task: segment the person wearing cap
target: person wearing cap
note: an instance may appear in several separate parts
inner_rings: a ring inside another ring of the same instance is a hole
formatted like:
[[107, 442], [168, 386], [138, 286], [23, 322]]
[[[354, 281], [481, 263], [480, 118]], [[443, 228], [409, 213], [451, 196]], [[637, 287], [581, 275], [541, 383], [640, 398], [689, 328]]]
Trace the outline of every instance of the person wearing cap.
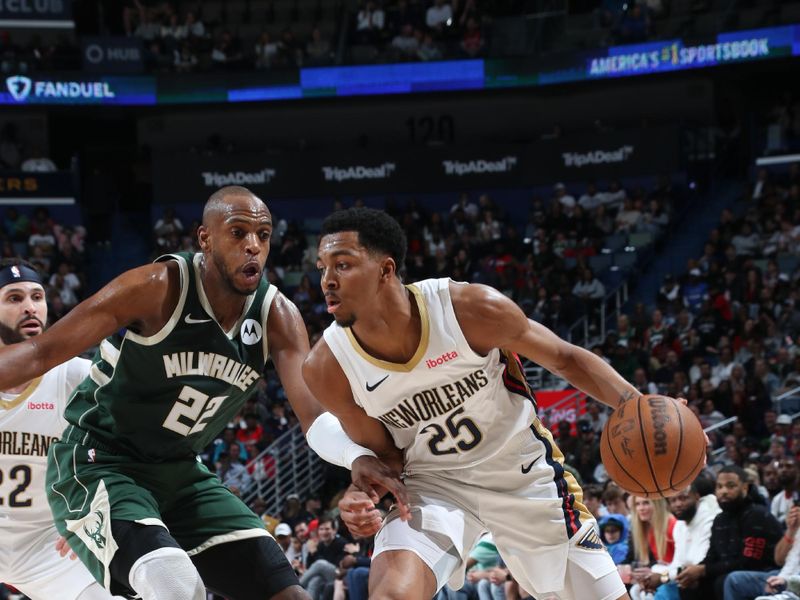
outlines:
[[[259, 518], [196, 459], [257, 390], [259, 376], [271, 359], [311, 448], [327, 460], [352, 469], [353, 482], [377, 499], [376, 486], [390, 489], [406, 507], [407, 494], [394, 470], [346, 436], [337, 419], [323, 410], [303, 379], [301, 368], [309, 349], [308, 334], [297, 307], [263, 277], [273, 226], [272, 216], [263, 201], [246, 188], [230, 185], [214, 192], [205, 204], [198, 239], [201, 251], [172, 254], [120, 275], [93, 296], [80, 303], [53, 328], [30, 340], [0, 348], [0, 389], [13, 388], [43, 375], [46, 371], [92, 347], [99, 346], [86, 379], [76, 388], [64, 413], [69, 426], [49, 450], [46, 489], [56, 527], [91, 573], [107, 589], [148, 600], [206, 600], [206, 588], [228, 598], [308, 599], [292, 567]], [[387, 450], [386, 458], [399, 463], [401, 459]]]
[[[33, 600], [106, 600], [112, 597], [96, 580], [81, 562], [61, 559], [53, 549], [61, 541], [52, 519], [45, 492], [46, 455], [49, 445], [62, 434], [65, 426], [63, 411], [72, 392], [89, 373], [91, 362], [81, 358], [74, 358], [51, 369], [42, 376], [11, 386], [4, 386], [0, 394], [0, 428], [7, 443], [0, 444], [0, 472], [11, 482], [10, 494], [0, 500], [0, 519], [2, 523], [2, 542], [0, 546], [0, 580], [14, 586]], [[39, 274], [28, 262], [4, 259], [0, 264], [0, 346], [9, 346], [40, 335], [46, 327], [48, 315], [43, 282]]]
[[699, 268], [695, 267], [690, 269], [688, 279], [681, 288], [684, 305], [694, 314], [698, 314], [702, 306], [703, 302], [709, 298], [708, 284], [702, 277], [702, 273]]
[[291, 526], [288, 523], [282, 522], [275, 527], [274, 536], [279, 546], [280, 546], [290, 563], [296, 558], [301, 558], [302, 554], [295, 551], [291, 542], [292, 532]]
[[564, 209], [566, 214], [572, 214], [573, 209], [575, 208], [576, 202], [575, 197], [567, 193], [566, 186], [560, 182], [555, 184], [554, 189], [554, 200], [560, 203]]

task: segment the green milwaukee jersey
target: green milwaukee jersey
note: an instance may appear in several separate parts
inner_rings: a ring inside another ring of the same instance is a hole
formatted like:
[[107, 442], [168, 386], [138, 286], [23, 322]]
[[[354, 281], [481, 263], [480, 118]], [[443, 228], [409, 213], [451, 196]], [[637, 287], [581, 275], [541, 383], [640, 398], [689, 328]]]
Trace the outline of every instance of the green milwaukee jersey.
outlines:
[[103, 340], [95, 354], [89, 376], [77, 389], [66, 409], [65, 416], [71, 427], [80, 429], [96, 440], [119, 452], [147, 461], [166, 461], [198, 454], [214, 439], [255, 391], [257, 383], [269, 354], [266, 326], [268, 312], [277, 290], [263, 279], [255, 292], [247, 297], [242, 314], [230, 331], [224, 331], [215, 318], [203, 288], [200, 272], [201, 254], [181, 253], [161, 257], [157, 261], [176, 260], [180, 267], [181, 290], [178, 303], [170, 319], [160, 331], [147, 338], [126, 329]]

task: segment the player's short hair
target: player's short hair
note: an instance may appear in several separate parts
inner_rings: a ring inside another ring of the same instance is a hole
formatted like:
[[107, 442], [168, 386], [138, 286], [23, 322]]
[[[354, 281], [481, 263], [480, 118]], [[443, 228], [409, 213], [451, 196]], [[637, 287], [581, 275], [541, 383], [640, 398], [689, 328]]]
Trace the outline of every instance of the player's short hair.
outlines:
[[321, 230], [321, 236], [340, 232], [353, 231], [357, 233], [359, 243], [371, 252], [390, 256], [395, 261], [398, 272], [403, 266], [405, 261], [407, 242], [405, 234], [397, 221], [384, 211], [370, 208], [354, 207], [332, 213], [323, 222]]

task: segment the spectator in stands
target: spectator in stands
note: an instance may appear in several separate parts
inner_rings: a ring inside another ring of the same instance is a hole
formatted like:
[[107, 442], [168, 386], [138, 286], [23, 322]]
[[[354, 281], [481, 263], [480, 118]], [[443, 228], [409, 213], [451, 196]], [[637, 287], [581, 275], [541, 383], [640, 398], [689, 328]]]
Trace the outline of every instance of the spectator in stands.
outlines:
[[647, 371], [643, 368], [640, 367], [635, 370], [632, 383], [639, 392], [643, 394], [658, 394], [658, 386], [648, 378]]
[[[797, 542], [797, 534], [800, 527], [800, 507], [793, 507], [787, 518], [787, 528], [786, 532], [777, 545], [775, 551], [775, 562], [782, 567], [780, 571], [774, 574], [756, 572], [751, 574], [751, 585], [748, 590], [754, 593], [763, 576], [766, 576], [763, 588], [764, 592], [772, 595], [766, 596], [760, 596], [755, 600], [797, 600], [800, 589], [800, 542]], [[780, 592], [781, 588], [787, 591]]]
[[578, 298], [586, 302], [594, 300], [602, 300], [605, 296], [605, 287], [600, 280], [596, 277], [591, 269], [587, 268], [582, 271], [581, 278], [572, 289], [572, 293]]
[[182, 41], [179, 46], [173, 52], [174, 59], [173, 61], [173, 65], [178, 72], [190, 72], [194, 70], [198, 63], [198, 59], [190, 43], [186, 41]]
[[[221, 437], [214, 441], [214, 449], [211, 458], [211, 463], [215, 465], [219, 462], [222, 452], [230, 452], [230, 448], [232, 444], [236, 443], [236, 437], [237, 429], [233, 427], [227, 427], [223, 432]], [[246, 461], [248, 460], [248, 456], [246, 448], [240, 448], [240, 457]]]
[[566, 186], [560, 182], [555, 184], [553, 202], [558, 202], [567, 214], [570, 214], [577, 204], [574, 196], [568, 193]]
[[344, 548], [346, 540], [337, 534], [335, 520], [330, 517], [324, 517], [319, 520], [317, 531], [318, 539], [309, 539], [307, 543], [308, 553], [306, 560], [305, 571], [300, 579], [301, 586], [306, 589], [313, 600], [321, 600], [326, 584], [331, 583], [335, 580], [337, 567], [346, 554]]
[[602, 431], [608, 418], [608, 415], [604, 407], [598, 402], [587, 398], [586, 407], [586, 413], [583, 418], [588, 422], [595, 433], [599, 435]]
[[632, 198], [626, 198], [624, 201], [622, 210], [619, 211], [616, 218], [616, 226], [618, 231], [623, 232], [629, 232], [636, 231], [642, 218], [642, 214], [640, 209]]
[[484, 45], [483, 37], [478, 20], [474, 17], [469, 17], [466, 22], [460, 45], [461, 49], [467, 57], [473, 58], [477, 56], [482, 52]]
[[632, 565], [632, 580], [634, 584], [630, 591], [632, 600], [640, 600], [652, 572], [662, 573], [666, 571], [667, 565], [673, 560], [675, 544], [674, 531], [677, 520], [669, 511], [666, 500], [642, 498], [634, 496], [634, 506], [631, 516], [631, 542], [625, 564]]
[[218, 67], [235, 66], [242, 60], [242, 55], [238, 41], [229, 30], [224, 30], [218, 36], [211, 51], [211, 62]]
[[723, 345], [719, 350], [719, 362], [712, 369], [711, 376], [711, 380], [715, 387], [719, 385], [721, 381], [728, 380], [734, 367], [738, 364], [733, 361], [732, 352], [729, 345]]
[[668, 314], [675, 314], [679, 309], [682, 304], [681, 290], [680, 285], [675, 279], [671, 273], [664, 276], [663, 283], [658, 290], [657, 302], [659, 309]]
[[374, 1], [367, 0], [361, 9], [358, 11], [356, 19], [356, 36], [360, 43], [375, 43], [381, 38], [385, 25], [385, 14], [382, 8]]
[[391, 45], [398, 60], [410, 60], [416, 58], [420, 43], [412, 24], [405, 24], [393, 39]]
[[[368, 600], [368, 580], [371, 563], [371, 555], [374, 548], [374, 536], [366, 539], [354, 535], [354, 542], [345, 545], [346, 554], [339, 563], [339, 572], [344, 574], [344, 581], [346, 585], [346, 591], [342, 589], [345, 585], [337, 587], [338, 597], [335, 591], [332, 600]], [[336, 584], [342, 583], [337, 579]]]
[[745, 473], [739, 466], [731, 465], [722, 468], [718, 474], [716, 484], [716, 496], [722, 512], [715, 517], [712, 527], [708, 553], [701, 563], [684, 567], [676, 578], [683, 600], [706, 600], [710, 598], [725, 600], [731, 599], [742, 581], [730, 575], [735, 571], [748, 570], [764, 571], [772, 568], [775, 545], [782, 536], [781, 526], [764, 505], [755, 504], [749, 492], [750, 486]]
[[578, 440], [575, 436], [572, 436], [571, 432], [572, 426], [570, 422], [566, 420], [563, 420], [558, 423], [558, 433], [557, 440], [558, 446], [562, 451], [565, 456], [575, 454], [577, 448]]
[[[798, 491], [798, 477], [797, 466], [794, 456], [788, 455], [777, 461], [777, 466], [778, 482], [780, 486], [780, 490], [772, 499], [770, 506], [770, 511], [782, 526], [786, 526], [786, 518], [791, 507], [796, 505], [800, 506], [800, 491]], [[780, 415], [778, 418], [778, 424], [782, 422], [791, 425], [791, 417], [788, 415]]]
[[628, 519], [624, 515], [614, 514], [611, 513], [600, 518], [598, 524], [601, 539], [616, 565], [624, 564], [629, 554], [629, 528]]
[[417, 51], [417, 56], [422, 62], [441, 60], [442, 58], [442, 54], [441, 50], [430, 32], [425, 32], [422, 38], [422, 41]]
[[161, 25], [156, 19], [154, 10], [147, 7], [137, 0], [135, 3], [137, 5], [138, 13], [138, 24], [133, 35], [140, 38], [146, 42], [152, 42], [160, 38], [161, 32]]
[[49, 284], [60, 297], [63, 303], [67, 309], [74, 307], [80, 300], [78, 293], [82, 285], [80, 280], [74, 271], [71, 264], [67, 262], [63, 262], [59, 264], [57, 272], [50, 277]]
[[323, 36], [321, 29], [317, 26], [312, 29], [310, 38], [306, 45], [306, 52], [307, 64], [310, 66], [318, 66], [331, 64], [333, 59], [333, 55], [330, 42], [327, 38]]
[[749, 222], [743, 221], [739, 228], [739, 231], [731, 238], [731, 243], [735, 249], [737, 256], [751, 257], [759, 251], [761, 244], [758, 234], [754, 232]]
[[185, 29], [180, 33], [180, 37], [192, 39], [193, 37], [195, 40], [207, 37], [206, 36], [206, 30], [203, 22], [197, 19], [195, 13], [191, 11], [187, 11], [183, 27]]
[[607, 509], [609, 514], [620, 514], [629, 517], [630, 511], [626, 499], [626, 494], [619, 486], [611, 482], [608, 482], [602, 496], [603, 502]]
[[278, 44], [272, 41], [268, 32], [263, 31], [259, 36], [255, 44], [254, 50], [255, 52], [255, 67], [258, 69], [268, 69], [272, 64], [274, 59], [278, 53]]
[[27, 243], [30, 235], [31, 227], [30, 221], [26, 215], [21, 213], [14, 207], [10, 207], [6, 209], [4, 221], [4, 227], [7, 234], [13, 242], [23, 242]]
[[437, 595], [437, 600], [467, 600], [472, 597], [491, 599], [492, 595], [490, 578], [492, 569], [498, 566], [500, 562], [500, 556], [490, 534], [484, 534], [470, 551], [466, 563], [466, 572], [464, 584], [459, 590], [454, 590], [447, 584]]
[[623, 43], [635, 43], [643, 41], [648, 37], [650, 29], [650, 19], [647, 13], [638, 2], [628, 6], [628, 10], [623, 14], [619, 24], [618, 33], [619, 40]]
[[292, 543], [292, 529], [287, 523], [281, 522], [275, 528], [274, 533], [275, 539], [287, 558], [290, 562], [296, 558], [300, 558], [300, 555], [296, 552]]
[[236, 438], [246, 448], [248, 456], [255, 457], [259, 452], [258, 445], [262, 438], [264, 431], [257, 413], [252, 412], [244, 414], [244, 420], [245, 426], [237, 431]]
[[686, 567], [699, 564], [706, 556], [709, 546], [713, 521], [721, 511], [714, 493], [714, 481], [707, 476], [701, 473], [691, 486], [668, 499], [670, 510], [679, 521], [675, 529], [675, 554], [665, 573], [651, 573], [645, 588], [655, 592], [655, 600], [678, 600], [680, 594], [676, 580], [678, 573]]
[[156, 238], [156, 243], [160, 251], [167, 250], [169, 237], [174, 234], [179, 235], [184, 231], [184, 227], [181, 221], [178, 217], [174, 208], [169, 207], [164, 210], [163, 216], [157, 220], [154, 226], [153, 231]]
[[584, 501], [584, 505], [595, 518], [599, 521], [600, 518], [609, 514], [602, 502], [603, 487], [599, 484], [590, 484], [583, 485]]
[[54, 172], [58, 170], [55, 164], [39, 146], [34, 146], [23, 161], [20, 168], [23, 172]]
[[447, 0], [434, 0], [434, 3], [427, 10], [425, 18], [425, 23], [428, 28], [433, 31], [439, 36], [443, 35], [444, 30], [452, 24], [453, 17], [453, 13], [451, 5]]
[[[232, 454], [226, 451], [220, 453], [219, 461], [216, 466], [216, 473], [221, 482], [233, 492], [238, 495], [242, 495], [246, 493], [252, 482], [252, 480], [245, 466], [237, 460], [233, 460]], [[238, 448], [238, 443], [232, 443], [231, 448]]]

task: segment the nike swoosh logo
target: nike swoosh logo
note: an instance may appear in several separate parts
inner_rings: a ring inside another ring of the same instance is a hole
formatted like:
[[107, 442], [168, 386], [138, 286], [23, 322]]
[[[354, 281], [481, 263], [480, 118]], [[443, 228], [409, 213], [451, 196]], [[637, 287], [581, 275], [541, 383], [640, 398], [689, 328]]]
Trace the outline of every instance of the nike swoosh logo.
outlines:
[[204, 323], [211, 322], [211, 319], [195, 319], [190, 316], [192, 315], [186, 315], [186, 316], [184, 320], [186, 324], [199, 324]]
[[371, 386], [369, 383], [366, 383], [366, 389], [369, 393], [373, 391], [387, 379], [389, 375], [387, 374], [386, 376]]
[[538, 458], [533, 461], [526, 467], [522, 464], [521, 469], [522, 474], [528, 474], [531, 470], [534, 464], [537, 462]]

